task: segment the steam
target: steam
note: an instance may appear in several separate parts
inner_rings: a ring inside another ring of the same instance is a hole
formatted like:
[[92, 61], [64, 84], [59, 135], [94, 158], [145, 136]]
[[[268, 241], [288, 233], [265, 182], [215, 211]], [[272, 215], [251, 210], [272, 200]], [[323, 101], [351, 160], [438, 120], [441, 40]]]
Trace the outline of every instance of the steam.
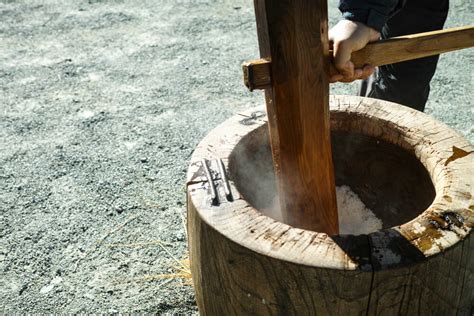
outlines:
[[[383, 225], [382, 221], [369, 209], [365, 205], [360, 199], [357, 194], [354, 193], [349, 186], [340, 186], [336, 188], [336, 194], [338, 210], [339, 228], [339, 233], [344, 234], [351, 235], [368, 234], [382, 229]], [[273, 201], [271, 206], [260, 210], [262, 213], [278, 221], [283, 222], [283, 218], [279, 202], [278, 195], [274, 193]]]
[[[267, 135], [262, 135], [267, 130], [260, 128], [247, 135], [234, 149], [229, 164], [229, 168], [232, 178], [236, 183], [240, 191], [248, 202], [262, 213], [278, 221], [283, 222], [283, 217], [277, 193], [276, 182], [270, 148]], [[381, 229], [383, 224], [381, 220], [370, 210], [364, 204], [354, 192], [347, 186], [336, 187], [340, 232], [340, 234], [352, 234], [354, 235], [370, 233]]]

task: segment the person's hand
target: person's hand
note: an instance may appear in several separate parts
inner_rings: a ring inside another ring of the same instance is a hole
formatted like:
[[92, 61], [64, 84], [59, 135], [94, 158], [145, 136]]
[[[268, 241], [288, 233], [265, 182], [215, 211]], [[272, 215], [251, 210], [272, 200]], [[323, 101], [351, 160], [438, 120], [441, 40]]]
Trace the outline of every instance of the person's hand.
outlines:
[[339, 72], [339, 74], [331, 76], [329, 80], [331, 82], [351, 82], [355, 80], [368, 78], [375, 70], [375, 67], [366, 64], [363, 68], [354, 69], [354, 65], [351, 61], [351, 53], [363, 48], [370, 42], [377, 41], [380, 36], [379, 32], [361, 23], [348, 20], [342, 20], [329, 30], [329, 40], [333, 48], [333, 54], [334, 66]]

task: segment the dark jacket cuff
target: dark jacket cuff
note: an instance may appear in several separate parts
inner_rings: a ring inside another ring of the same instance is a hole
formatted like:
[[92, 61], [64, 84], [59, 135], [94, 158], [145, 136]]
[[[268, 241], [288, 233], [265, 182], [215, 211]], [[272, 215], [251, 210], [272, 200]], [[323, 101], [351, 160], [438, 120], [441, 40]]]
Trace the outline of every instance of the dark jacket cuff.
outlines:
[[343, 18], [349, 20], [362, 23], [374, 29], [379, 32], [380, 32], [388, 20], [390, 16], [385, 15], [378, 12], [374, 10], [355, 10], [343, 12]]
[[392, 16], [401, 9], [407, 0], [339, 0], [339, 8], [343, 15], [343, 18], [353, 21], [362, 23], [380, 32], [391, 16]]

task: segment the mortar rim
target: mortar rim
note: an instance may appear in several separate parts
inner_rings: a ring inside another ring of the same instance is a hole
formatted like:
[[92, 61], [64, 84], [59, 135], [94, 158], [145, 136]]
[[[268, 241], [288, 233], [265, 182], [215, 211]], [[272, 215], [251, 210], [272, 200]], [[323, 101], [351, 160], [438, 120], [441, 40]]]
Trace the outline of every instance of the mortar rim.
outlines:
[[[373, 99], [349, 96], [331, 96], [331, 128], [338, 125], [337, 114], [348, 113], [371, 119], [371, 124], [361, 124], [358, 131], [365, 135], [376, 136], [402, 147], [411, 146], [415, 155], [425, 167], [431, 177], [436, 190], [436, 195], [432, 204], [416, 218], [404, 224], [364, 236], [371, 241], [368, 261], [363, 258], [359, 261], [350, 258], [342, 247], [357, 243], [356, 236], [346, 236], [337, 242], [334, 240], [343, 235], [330, 237], [323, 233], [308, 231], [290, 226], [276, 221], [264, 215], [241, 199], [216, 207], [203, 204], [203, 198], [206, 194], [206, 181], [198, 171], [201, 158], [221, 158], [226, 165], [233, 148], [246, 135], [266, 123], [266, 119], [251, 114], [263, 109], [255, 108], [232, 117], [214, 129], [201, 141], [192, 157], [187, 179], [189, 203], [193, 204], [203, 221], [227, 238], [247, 248], [270, 257], [309, 266], [335, 269], [352, 270], [385, 269], [417, 262], [427, 257], [440, 253], [463, 240], [469, 234], [474, 222], [472, 196], [464, 195], [466, 187], [474, 188], [474, 155], [470, 155], [448, 162], [453, 153], [446, 148], [449, 144], [461, 148], [468, 152], [474, 149], [462, 136], [442, 123], [425, 114], [394, 103]], [[418, 254], [410, 254], [411, 258], [398, 258], [393, 248], [394, 240], [397, 247], [406, 242], [418, 250]], [[444, 216], [448, 213], [454, 216], [461, 216], [465, 219], [461, 226], [447, 226]], [[229, 213], [241, 227], [233, 227], [229, 223]], [[299, 248], [303, 250], [296, 258], [292, 252]], [[232, 184], [232, 189], [236, 196], [241, 197], [236, 187]], [[243, 125], [242, 120], [250, 119], [252, 124]], [[274, 240], [274, 236], [285, 237], [284, 241]], [[462, 184], [455, 181], [463, 177], [467, 178]], [[380, 128], [379, 132], [372, 130], [371, 134], [366, 133], [372, 128]], [[429, 132], [429, 127], [438, 132]], [[388, 133], [384, 128], [388, 128], [393, 133]], [[374, 124], [375, 120], [384, 124]], [[259, 224], [252, 227], [252, 222]], [[443, 138], [438, 137], [442, 131]]]

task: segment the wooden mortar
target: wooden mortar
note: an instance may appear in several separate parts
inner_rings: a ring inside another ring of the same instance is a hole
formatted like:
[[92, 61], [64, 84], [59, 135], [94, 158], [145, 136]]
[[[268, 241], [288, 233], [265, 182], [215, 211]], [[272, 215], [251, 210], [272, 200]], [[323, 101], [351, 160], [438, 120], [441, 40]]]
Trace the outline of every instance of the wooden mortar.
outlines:
[[[470, 315], [474, 301], [474, 243], [470, 233], [474, 223], [474, 148], [459, 134], [426, 114], [389, 102], [359, 97], [333, 96], [330, 100], [332, 137], [336, 183], [349, 185], [385, 224], [383, 230], [366, 235], [330, 235], [291, 227], [268, 216], [270, 190], [260, 187], [255, 170], [262, 169], [262, 175], [271, 175], [272, 166], [264, 108], [255, 109], [230, 118], [208, 134], [198, 146], [192, 157], [187, 178], [188, 210], [188, 230], [191, 267], [199, 310], [204, 315], [264, 315], [271, 314], [294, 315], [318, 314], [327, 315], [390, 315], [394, 314], [449, 315]], [[208, 163], [218, 196], [216, 205], [211, 205], [210, 184], [202, 166], [202, 158], [211, 160], [221, 158], [227, 170], [231, 195], [225, 194], [223, 177], [215, 162]]]

